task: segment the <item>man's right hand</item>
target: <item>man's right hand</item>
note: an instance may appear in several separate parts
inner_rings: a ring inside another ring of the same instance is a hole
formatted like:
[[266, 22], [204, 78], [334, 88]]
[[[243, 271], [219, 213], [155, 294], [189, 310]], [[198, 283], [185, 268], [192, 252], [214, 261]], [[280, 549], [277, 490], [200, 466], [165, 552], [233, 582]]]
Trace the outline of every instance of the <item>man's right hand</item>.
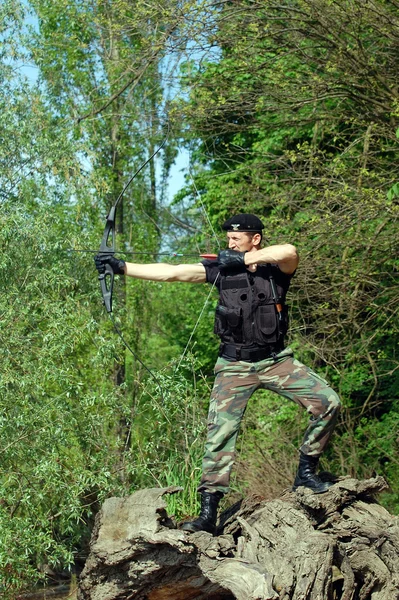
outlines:
[[95, 266], [100, 275], [105, 273], [105, 265], [109, 264], [115, 274], [120, 275], [125, 275], [125, 261], [117, 258], [112, 254], [99, 254], [94, 257]]

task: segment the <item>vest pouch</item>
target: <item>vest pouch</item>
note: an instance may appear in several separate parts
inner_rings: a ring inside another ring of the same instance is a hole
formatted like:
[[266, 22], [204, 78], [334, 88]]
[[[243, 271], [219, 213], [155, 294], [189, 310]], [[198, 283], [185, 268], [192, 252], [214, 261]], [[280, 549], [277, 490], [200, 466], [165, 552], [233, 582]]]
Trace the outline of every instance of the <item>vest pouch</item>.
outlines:
[[214, 332], [220, 336], [232, 336], [235, 342], [241, 343], [243, 338], [242, 333], [242, 309], [240, 308], [229, 309], [222, 305], [218, 305], [216, 309], [216, 315]]
[[279, 337], [278, 324], [275, 304], [269, 305], [262, 305], [257, 308], [255, 316], [255, 321], [256, 329], [255, 334], [256, 342], [260, 344], [268, 344], [277, 342]]

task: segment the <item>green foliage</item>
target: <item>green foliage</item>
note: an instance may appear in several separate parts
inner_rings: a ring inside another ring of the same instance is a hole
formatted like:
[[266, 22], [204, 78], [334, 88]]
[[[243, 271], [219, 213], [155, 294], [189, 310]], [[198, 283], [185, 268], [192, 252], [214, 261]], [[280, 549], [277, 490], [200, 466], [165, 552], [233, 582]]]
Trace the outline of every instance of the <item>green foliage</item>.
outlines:
[[[1, 262], [3, 330], [1, 395], [2, 461], [0, 476], [3, 490], [1, 527], [6, 545], [7, 559], [0, 562], [1, 591], [11, 596], [45, 574], [48, 566], [56, 570], [68, 568], [78, 555], [84, 557], [95, 511], [107, 495], [127, 493], [156, 478], [166, 485], [178, 477], [173, 468], [189, 447], [192, 460], [183, 462], [182, 478], [198, 472], [204, 414], [196, 399], [202, 396], [204, 383], [190, 395], [188, 382], [180, 373], [177, 383], [157, 375], [186, 400], [184, 419], [164, 391], [165, 407], [160, 399], [160, 389], [137, 359], [130, 359], [101, 310], [97, 280], [90, 255], [68, 249], [97, 248], [104, 224], [99, 215], [114, 201], [128, 178], [159, 144], [164, 134], [160, 125], [162, 105], [159, 64], [170, 30], [170, 8], [160, 6], [158, 13], [143, 6], [134, 11], [129, 3], [88, 5], [60, 2], [32, 1], [38, 22], [24, 29], [16, 17], [17, 3], [7, 2], [7, 48], [21, 48], [40, 69], [37, 87], [15, 77], [6, 60], [1, 65], [4, 80], [1, 123], [5, 152], [0, 171], [4, 192], [1, 235], [4, 251]], [[134, 182], [119, 205], [118, 248], [156, 251], [159, 247], [160, 198], [164, 193], [165, 179], [159, 183], [153, 162]], [[149, 302], [154, 290], [142, 283], [126, 287], [118, 280], [115, 286], [115, 320], [138, 355], [158, 367], [166, 365], [156, 315]], [[179, 500], [180, 514], [193, 509], [195, 481], [191, 479], [191, 493]], [[179, 434], [173, 422], [186, 423]], [[192, 376], [187, 361], [180, 367]], [[166, 155], [163, 179], [171, 159]], [[113, 103], [107, 104], [110, 93], [115, 95]], [[154, 294], [160, 308], [163, 300]], [[140, 461], [134, 453], [140, 449]]]
[[[91, 255], [68, 250], [98, 247], [105, 215], [129, 177], [158, 146], [165, 135], [161, 122], [170, 120], [169, 140], [162, 154], [138, 176], [122, 199], [118, 219], [118, 248], [155, 253], [164, 248], [180, 253], [217, 252], [221, 223], [234, 212], [255, 212], [266, 221], [265, 244], [294, 242], [302, 259], [292, 285], [290, 342], [298, 357], [327, 376], [343, 397], [344, 407], [336, 436], [322, 461], [335, 472], [365, 477], [376, 471], [386, 475], [392, 490], [382, 500], [391, 511], [398, 512], [398, 392], [397, 249], [398, 189], [397, 16], [391, 3], [354, 1], [233, 2], [211, 7], [201, 2], [144, 4], [33, 0], [30, 4], [9, 0], [1, 4], [0, 93], [0, 172], [2, 211], [0, 274], [1, 343], [0, 416], [1, 440], [0, 593], [11, 598], [51, 568], [68, 568], [77, 557], [84, 557], [95, 512], [107, 495], [126, 494], [144, 486], [182, 486], [184, 491], [169, 498], [169, 509], [179, 518], [196, 513], [207, 404], [218, 343], [212, 332], [216, 292], [203, 285], [160, 284], [143, 281], [115, 281], [115, 318], [128, 342], [159, 382], [125, 350], [102, 310]], [[306, 417], [284, 399], [259, 391], [249, 404], [241, 438], [232, 496], [251, 490], [272, 497], [291, 485]], [[166, 179], [181, 136], [191, 153], [191, 173], [170, 207], [165, 201]], [[27, 60], [38, 68], [38, 84], [29, 84], [19, 71]], [[179, 92], [173, 73], [178, 64], [182, 67]]]
[[[148, 394], [142, 396], [132, 412], [130, 430], [130, 449], [125, 453], [126, 469], [131, 478], [133, 489], [157, 486], [182, 486], [182, 492], [168, 499], [169, 508], [177, 519], [195, 513], [198, 505], [196, 490], [200, 478], [205, 430], [205, 417], [210, 389], [206, 381], [195, 379], [198, 366], [192, 355], [188, 355], [180, 365], [176, 362], [170, 376], [157, 371], [157, 377], [161, 384], [161, 390], [151, 382]], [[192, 373], [190, 380], [182, 376], [182, 370]]]
[[[397, 64], [397, 17], [390, 4], [380, 3], [377, 22], [374, 3], [324, 1], [279, 3], [269, 0], [261, 6], [244, 2], [225, 5], [211, 38], [220, 47], [220, 55], [195, 67], [189, 62], [181, 75], [190, 98], [178, 104], [191, 124], [190, 137], [196, 139], [196, 157], [202, 168], [197, 177], [205, 204], [215, 224], [236, 212], [254, 212], [266, 220], [265, 244], [287, 242], [296, 244], [302, 260], [291, 289], [291, 340], [299, 358], [323, 370], [341, 394], [345, 406], [338, 430], [339, 440], [327, 451], [331, 464], [340, 471], [363, 477], [382, 465], [376, 465], [373, 456], [373, 440], [382, 440], [389, 430], [384, 417], [393, 417], [398, 393], [397, 347], [399, 330], [397, 316], [397, 220], [396, 183], [398, 179], [397, 104], [394, 92]], [[271, 461], [268, 441], [251, 452], [257, 436], [263, 437], [261, 409], [255, 414], [244, 456], [243, 473], [249, 483], [253, 469], [245, 469], [245, 464], [256, 464], [264, 451]], [[278, 471], [282, 463], [292, 461], [292, 454], [273, 431], [270, 444], [279, 450], [272, 457]], [[383, 460], [385, 472], [394, 490], [398, 481], [389, 465], [397, 465], [397, 449], [393, 443], [391, 454]], [[293, 430], [289, 416], [284, 427], [284, 434]], [[273, 480], [273, 494], [284, 480]], [[274, 423], [274, 416], [268, 412], [268, 422]]]
[[390, 202], [396, 198], [399, 197], [399, 183], [395, 183], [388, 191], [387, 194], [387, 198]]
[[2, 539], [15, 539], [12, 546], [5, 546], [10, 558], [0, 564], [4, 587], [23, 586], [40, 566], [65, 567], [72, 561], [74, 552], [82, 545], [97, 502], [117, 485], [116, 470], [118, 439], [109, 435], [115, 427], [115, 416], [119, 411], [120, 400], [105, 376], [102, 394], [95, 391], [99, 373], [109, 368], [108, 352], [98, 352], [92, 341], [97, 334], [96, 324], [89, 311], [89, 298], [94, 296], [93, 283], [86, 277], [75, 278], [78, 271], [84, 272], [84, 258], [72, 260], [65, 253], [55, 254], [54, 250], [59, 242], [58, 225], [61, 215], [54, 206], [51, 214], [46, 206], [35, 211], [35, 219], [28, 218], [23, 210], [9, 204], [3, 205], [1, 239], [2, 247], [7, 249], [0, 266], [2, 329], [0, 398], [1, 406], [1, 466], [2, 508], [1, 515]]

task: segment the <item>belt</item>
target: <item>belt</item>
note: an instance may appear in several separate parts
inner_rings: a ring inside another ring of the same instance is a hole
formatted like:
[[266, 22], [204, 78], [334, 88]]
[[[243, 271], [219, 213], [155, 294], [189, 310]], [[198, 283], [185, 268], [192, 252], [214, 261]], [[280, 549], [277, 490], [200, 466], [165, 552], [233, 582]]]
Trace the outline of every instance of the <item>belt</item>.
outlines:
[[219, 352], [219, 356], [237, 361], [256, 362], [263, 360], [267, 358], [275, 357], [284, 348], [279, 344], [274, 344], [258, 347], [251, 348], [239, 347], [232, 344], [221, 344]]

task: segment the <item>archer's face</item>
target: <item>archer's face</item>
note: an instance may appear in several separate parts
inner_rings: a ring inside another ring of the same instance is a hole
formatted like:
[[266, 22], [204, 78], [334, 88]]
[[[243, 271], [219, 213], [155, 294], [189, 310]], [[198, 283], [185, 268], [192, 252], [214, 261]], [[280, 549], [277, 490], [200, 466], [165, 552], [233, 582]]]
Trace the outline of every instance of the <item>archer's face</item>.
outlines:
[[256, 245], [260, 244], [260, 235], [258, 234], [250, 235], [245, 232], [227, 232], [227, 238], [229, 250], [230, 249], [241, 252], [250, 252], [256, 250]]

